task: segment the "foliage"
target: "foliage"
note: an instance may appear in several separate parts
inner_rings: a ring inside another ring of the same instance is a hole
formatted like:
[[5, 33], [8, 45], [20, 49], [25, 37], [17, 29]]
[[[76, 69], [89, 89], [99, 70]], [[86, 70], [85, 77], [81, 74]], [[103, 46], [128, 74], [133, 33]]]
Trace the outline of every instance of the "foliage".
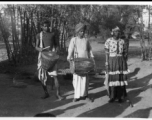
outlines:
[[[44, 20], [49, 20], [51, 24], [52, 30], [56, 29], [58, 34], [58, 38], [60, 42], [60, 48], [66, 49], [65, 46], [65, 41], [70, 39], [69, 38], [74, 35], [74, 29], [76, 24], [80, 22], [83, 22], [87, 24], [88, 33], [91, 35], [96, 35], [98, 34], [105, 40], [109, 37], [111, 32], [110, 32], [113, 27], [117, 26], [119, 27], [126, 38], [127, 44], [129, 44], [129, 40], [134, 31], [138, 29], [138, 31], [142, 32], [144, 26], [140, 23], [139, 22], [139, 18], [143, 17], [142, 16], [142, 11], [145, 6], [139, 5], [64, 5], [46, 4], [48, 5], [42, 4], [32, 4], [28, 5], [24, 4], [14, 4], [10, 5], [3, 5], [6, 7], [3, 7], [6, 16], [2, 16], [4, 22], [4, 26], [6, 32], [7, 30], [9, 36], [12, 36], [14, 48], [14, 50], [17, 49], [23, 54], [24, 53], [28, 58], [28, 54], [32, 51], [34, 51], [34, 47], [35, 43], [35, 38], [36, 34], [40, 32], [41, 28], [40, 26], [41, 22], [46, 21]], [[21, 35], [21, 46], [17, 48], [16, 49], [17, 44], [19, 41], [19, 35]], [[25, 48], [29, 47], [28, 52]]]

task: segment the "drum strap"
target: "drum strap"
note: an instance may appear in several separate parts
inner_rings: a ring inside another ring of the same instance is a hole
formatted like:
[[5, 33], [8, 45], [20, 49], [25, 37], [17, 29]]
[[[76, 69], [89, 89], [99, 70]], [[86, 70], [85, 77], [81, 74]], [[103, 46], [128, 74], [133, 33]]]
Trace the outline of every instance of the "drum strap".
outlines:
[[[42, 37], [43, 39], [42, 35], [43, 37], [43, 32], [40, 32], [40, 43], [39, 47], [42, 48], [43, 48], [43, 44]], [[42, 58], [41, 57], [41, 54], [43, 53], [39, 52], [38, 59]]]
[[40, 48], [43, 48], [43, 41], [42, 40], [43, 36], [43, 32], [40, 32]]
[[[77, 50], [76, 41], [77, 37], [75, 37], [74, 44], [74, 59], [77, 58], [78, 58], [78, 54]], [[89, 58], [91, 57], [89, 56], [88, 54]], [[87, 47], [88, 47], [88, 46], [87, 45]]]
[[76, 39], [75, 37], [74, 44], [74, 61], [76, 57], [77, 59], [78, 55], [76, 43]]
[[[46, 70], [42, 69], [41, 66], [42, 62], [41, 64], [41, 54], [43, 53], [39, 52], [38, 61], [38, 77], [41, 82], [42, 82], [42, 84], [46, 86], [47, 77], [46, 72]], [[43, 41], [42, 40], [43, 32], [40, 32], [40, 46], [38, 47], [43, 48]]]

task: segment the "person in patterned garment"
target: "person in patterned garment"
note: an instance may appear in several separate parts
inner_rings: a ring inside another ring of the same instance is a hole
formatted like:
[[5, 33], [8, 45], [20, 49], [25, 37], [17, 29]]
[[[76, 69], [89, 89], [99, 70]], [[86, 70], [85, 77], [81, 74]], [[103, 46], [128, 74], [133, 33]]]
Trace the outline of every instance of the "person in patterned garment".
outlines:
[[59, 82], [57, 76], [57, 64], [55, 64], [53, 70], [51, 71], [47, 70], [49, 71], [44, 70], [41, 66], [42, 65], [41, 60], [41, 53], [43, 50], [43, 48], [47, 48], [48, 46], [48, 51], [54, 51], [58, 52], [59, 48], [59, 44], [57, 40], [55, 39], [55, 35], [54, 33], [49, 31], [49, 27], [50, 25], [49, 21], [44, 21], [42, 24], [41, 29], [42, 27], [42, 31], [36, 35], [36, 50], [39, 51], [38, 62], [38, 77], [41, 82], [45, 93], [43, 97], [42, 95], [42, 99], [48, 98], [49, 96], [49, 95], [46, 84], [48, 78], [47, 75], [49, 75], [49, 76], [54, 78], [54, 81], [56, 89], [56, 97], [60, 100], [64, 99], [63, 98], [60, 94], [60, 87]]
[[127, 75], [129, 72], [126, 60], [125, 59], [126, 54], [127, 54], [126, 50], [126, 46], [124, 40], [122, 39], [120, 39], [120, 30], [118, 26], [113, 29], [112, 30], [112, 37], [108, 38], [105, 43], [105, 47], [106, 61], [105, 66], [106, 64], [106, 71], [108, 74], [108, 82], [107, 82], [109, 89], [108, 87], [109, 96], [110, 100], [109, 101], [110, 103], [115, 101], [116, 99], [121, 103], [125, 97], [127, 97], [126, 87], [128, 84], [127, 79]]

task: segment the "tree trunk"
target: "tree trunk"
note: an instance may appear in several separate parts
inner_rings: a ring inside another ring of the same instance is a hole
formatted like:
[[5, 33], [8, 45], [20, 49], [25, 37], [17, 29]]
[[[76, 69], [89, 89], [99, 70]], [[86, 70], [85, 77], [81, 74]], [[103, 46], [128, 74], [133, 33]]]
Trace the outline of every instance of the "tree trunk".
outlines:
[[11, 12], [11, 19], [12, 31], [12, 36], [13, 46], [13, 50], [16, 50], [15, 40], [14, 33], [14, 28], [13, 21], [12, 10]]
[[40, 17], [39, 12], [37, 12], [37, 29], [39, 33], [41, 29], [40, 26], [40, 19], [39, 15]]
[[12, 56], [11, 58], [12, 53], [11, 48], [9, 43], [8, 38], [5, 33], [5, 29], [3, 28], [6, 28], [2, 25], [4, 25], [4, 23], [1, 16], [0, 17], [0, 28], [2, 35], [3, 38], [6, 46], [7, 54], [9, 61], [10, 63], [11, 61]]
[[150, 31], [150, 11], [151, 13], [150, 9], [151, 9], [149, 4], [149, 18], [148, 31], [148, 60], [152, 59], [151, 58], [151, 44]]
[[146, 56], [146, 48], [144, 38], [143, 28], [144, 30], [143, 22], [144, 24], [143, 19], [143, 15], [141, 15], [141, 24], [139, 28], [140, 30], [140, 37], [141, 35], [140, 39], [141, 51], [141, 58], [142, 60], [146, 60], [147, 59]]
[[23, 36], [23, 29], [22, 16], [23, 12], [22, 14], [22, 10], [19, 6], [18, 10], [19, 8], [19, 12], [20, 22], [20, 49], [22, 54], [23, 40], [22, 42]]
[[17, 61], [16, 62], [17, 55], [17, 50], [16, 37], [16, 33], [15, 20], [15, 12], [14, 14], [15, 10], [14, 12], [14, 7], [13, 5], [11, 12], [11, 18], [12, 32], [13, 46], [13, 54], [12, 55], [13, 61], [16, 65]]

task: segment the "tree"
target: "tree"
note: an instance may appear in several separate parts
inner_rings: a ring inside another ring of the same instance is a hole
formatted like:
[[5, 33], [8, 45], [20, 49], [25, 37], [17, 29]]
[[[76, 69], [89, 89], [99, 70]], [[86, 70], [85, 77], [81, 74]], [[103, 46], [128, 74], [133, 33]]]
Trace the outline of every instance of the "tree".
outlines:
[[[34, 49], [35, 43], [36, 37], [35, 39], [36, 34], [40, 32], [41, 28], [40, 27], [40, 23], [45, 20], [49, 20], [51, 24], [51, 30], [55, 30], [57, 34], [60, 46], [60, 48], [62, 51], [66, 50], [65, 42], [72, 36], [74, 36], [74, 28], [77, 23], [81, 22], [86, 23], [88, 27], [87, 26], [88, 33], [89, 35], [100, 34], [105, 41], [110, 35], [110, 30], [115, 26], [119, 26], [122, 32], [126, 41], [127, 46], [129, 49], [129, 40], [135, 28], [138, 28], [141, 34], [141, 50], [143, 55], [144, 47], [143, 43], [144, 39], [142, 34], [143, 30], [143, 26], [139, 22], [137, 25], [138, 18], [141, 18], [141, 12], [143, 8], [141, 6], [133, 5], [54, 5], [50, 4], [44, 5], [39, 4], [35, 5], [34, 4], [28, 5], [24, 5], [18, 4], [20, 5], [5, 5], [8, 7], [5, 7], [5, 13], [7, 10], [7, 17], [9, 18], [9, 22], [8, 22], [10, 26], [8, 26], [9, 29], [4, 31], [9, 31], [10, 35], [12, 35], [13, 43], [13, 49], [12, 53], [14, 54], [14, 61], [24, 61], [24, 59], [29, 59], [30, 62], [29, 56], [35, 56], [31, 54], [35, 54]], [[7, 26], [7, 23], [4, 23], [3, 26]]]

